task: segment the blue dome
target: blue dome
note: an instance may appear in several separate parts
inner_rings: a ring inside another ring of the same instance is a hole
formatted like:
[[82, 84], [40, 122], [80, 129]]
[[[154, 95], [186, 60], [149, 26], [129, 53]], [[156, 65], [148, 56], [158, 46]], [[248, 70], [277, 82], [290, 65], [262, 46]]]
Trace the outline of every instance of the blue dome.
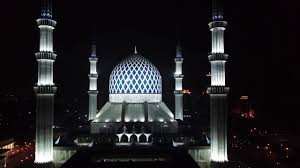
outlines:
[[161, 94], [162, 92], [161, 79], [161, 75], [157, 69], [152, 63], [142, 56], [138, 54], [134, 54], [120, 62], [113, 70], [110, 75], [109, 88], [109, 93], [112, 94]]

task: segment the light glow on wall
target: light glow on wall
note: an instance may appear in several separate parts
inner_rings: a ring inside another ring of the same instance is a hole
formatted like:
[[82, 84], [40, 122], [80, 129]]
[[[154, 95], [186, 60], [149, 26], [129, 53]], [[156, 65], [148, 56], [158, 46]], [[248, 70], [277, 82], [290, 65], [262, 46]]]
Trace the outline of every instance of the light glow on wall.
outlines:
[[182, 60], [181, 62], [177, 61], [176, 62], [175, 66], [176, 64], [175, 75], [179, 75], [182, 74]]
[[54, 85], [53, 80], [53, 66], [54, 60], [43, 59], [39, 59], [38, 62], [38, 83], [36, 84], [41, 85]]
[[40, 164], [49, 163], [53, 161], [53, 154], [52, 154], [48, 151], [49, 152], [43, 151], [36, 151], [35, 157], [35, 161], [33, 162]]
[[225, 28], [221, 27], [216, 27], [218, 28], [214, 28], [210, 31], [212, 31], [212, 53], [224, 53], [224, 32]]
[[222, 155], [211, 154], [211, 161], [218, 162], [222, 162], [220, 163], [224, 162], [228, 162], [228, 158], [227, 157], [226, 158], [224, 154]]
[[130, 118], [125, 117], [127, 118], [123, 119], [126, 121], [124, 122], [130, 122]]
[[214, 86], [225, 86], [225, 61], [221, 60], [222, 61], [212, 61], [211, 64], [211, 85]]
[[180, 91], [182, 90], [182, 78], [175, 78], [175, 90]]
[[97, 74], [97, 68], [96, 67], [97, 61], [90, 61], [90, 74]]
[[97, 90], [97, 78], [90, 78], [90, 83], [89, 90]]
[[37, 107], [36, 122], [36, 128], [35, 149], [35, 162], [38, 163], [44, 163], [51, 162], [53, 159], [53, 122], [54, 100], [54, 94], [50, 94], [44, 95], [41, 94], [37, 95], [37, 104], [36, 109]]
[[40, 51], [44, 51], [53, 52], [53, 29], [55, 29], [51, 26], [43, 25], [41, 25], [39, 26], [40, 30]]
[[89, 97], [89, 113], [88, 120], [94, 120], [96, 118], [97, 112], [97, 94], [91, 94], [90, 92]]
[[211, 160], [217, 162], [224, 162], [228, 161], [227, 150], [227, 107], [226, 94], [221, 94], [223, 95], [217, 94], [212, 94], [214, 95], [210, 95], [210, 112], [211, 120], [210, 118], [211, 126]]
[[175, 94], [175, 119], [178, 119], [183, 120], [183, 94]]
[[161, 102], [162, 100], [162, 95], [160, 94], [109, 94], [109, 100], [110, 102], [114, 102], [121, 103], [125, 101], [125, 102], [130, 103], [135, 103], [152, 102]]

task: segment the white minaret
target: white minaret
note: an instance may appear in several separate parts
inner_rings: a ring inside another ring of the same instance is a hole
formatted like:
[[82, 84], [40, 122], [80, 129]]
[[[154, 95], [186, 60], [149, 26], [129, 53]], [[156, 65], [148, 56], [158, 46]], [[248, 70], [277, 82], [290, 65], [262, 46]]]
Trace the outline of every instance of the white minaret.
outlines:
[[174, 93], [175, 97], [175, 119], [183, 120], [183, 93], [182, 82], [184, 75], [183, 77], [182, 70], [182, 65], [183, 61], [181, 48], [180, 41], [179, 37], [177, 37], [176, 54], [176, 58], [174, 59], [175, 63], [175, 71], [174, 75], [175, 83], [175, 89]]
[[229, 91], [229, 87], [226, 87], [225, 76], [225, 65], [228, 55], [224, 53], [224, 31], [227, 23], [223, 19], [223, 14], [221, 4], [216, 2], [218, 0], [213, 0], [212, 22], [209, 23], [209, 27], [212, 33], [212, 46], [211, 53], [208, 57], [211, 64], [211, 86], [208, 91], [210, 95], [210, 110], [211, 142], [211, 155], [212, 167], [219, 167], [224, 163], [228, 161], [227, 150], [227, 95]]
[[93, 43], [92, 48], [91, 55], [89, 59], [90, 63], [90, 68], [89, 81], [90, 82], [88, 94], [89, 94], [89, 113], [88, 118], [89, 120], [93, 120], [96, 118], [97, 110], [97, 96], [98, 92], [97, 87], [97, 81], [98, 77], [97, 68], [97, 63], [98, 59], [96, 55], [96, 45], [94, 44]]
[[35, 150], [35, 163], [40, 164], [44, 164], [51, 163], [53, 159], [53, 124], [54, 102], [54, 96], [57, 88], [53, 82], [53, 66], [56, 56], [56, 55], [53, 51], [53, 32], [56, 22], [52, 18], [52, 4], [51, 0], [42, 0], [41, 18], [36, 21], [40, 30], [40, 40], [39, 51], [35, 54], [38, 64], [38, 81], [34, 89], [36, 96], [36, 127]]

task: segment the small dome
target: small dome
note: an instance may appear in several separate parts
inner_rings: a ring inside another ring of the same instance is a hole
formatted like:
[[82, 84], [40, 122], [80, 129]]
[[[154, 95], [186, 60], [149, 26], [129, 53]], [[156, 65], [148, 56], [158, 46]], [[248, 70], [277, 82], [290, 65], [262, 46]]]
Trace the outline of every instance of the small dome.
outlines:
[[[135, 53], [125, 59], [118, 64], [113, 70], [110, 75], [109, 88], [110, 98], [112, 94], [123, 94], [123, 98], [124, 97], [125, 94], [138, 94], [142, 95], [149, 94], [159, 94], [161, 98], [162, 88], [161, 75], [155, 66], [149, 61], [145, 58], [139, 54]], [[122, 98], [123, 101], [131, 102], [126, 99]], [[146, 102], [151, 100], [145, 99]]]

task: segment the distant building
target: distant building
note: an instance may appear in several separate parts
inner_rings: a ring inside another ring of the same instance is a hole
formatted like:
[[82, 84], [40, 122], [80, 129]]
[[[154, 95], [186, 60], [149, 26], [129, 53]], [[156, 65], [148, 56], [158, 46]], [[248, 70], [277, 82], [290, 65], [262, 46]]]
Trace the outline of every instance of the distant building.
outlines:
[[9, 138], [11, 139], [0, 139], [0, 167], [3, 168], [1, 167], [6, 167], [7, 157], [9, 156], [9, 152], [14, 148], [14, 144], [15, 142], [13, 138]]
[[242, 118], [252, 119], [255, 118], [255, 114], [253, 108], [252, 110], [251, 105], [249, 101], [249, 97], [247, 96], [241, 96], [240, 99], [240, 114]]
[[192, 94], [191, 96], [192, 92], [188, 89], [184, 89], [183, 92], [183, 120], [189, 120], [193, 117], [192, 102], [193, 104], [192, 99]]
[[0, 138], [0, 149], [13, 149], [14, 147], [14, 143], [15, 143], [13, 138], [9, 138], [11, 139], [3, 139], [1, 140]]

